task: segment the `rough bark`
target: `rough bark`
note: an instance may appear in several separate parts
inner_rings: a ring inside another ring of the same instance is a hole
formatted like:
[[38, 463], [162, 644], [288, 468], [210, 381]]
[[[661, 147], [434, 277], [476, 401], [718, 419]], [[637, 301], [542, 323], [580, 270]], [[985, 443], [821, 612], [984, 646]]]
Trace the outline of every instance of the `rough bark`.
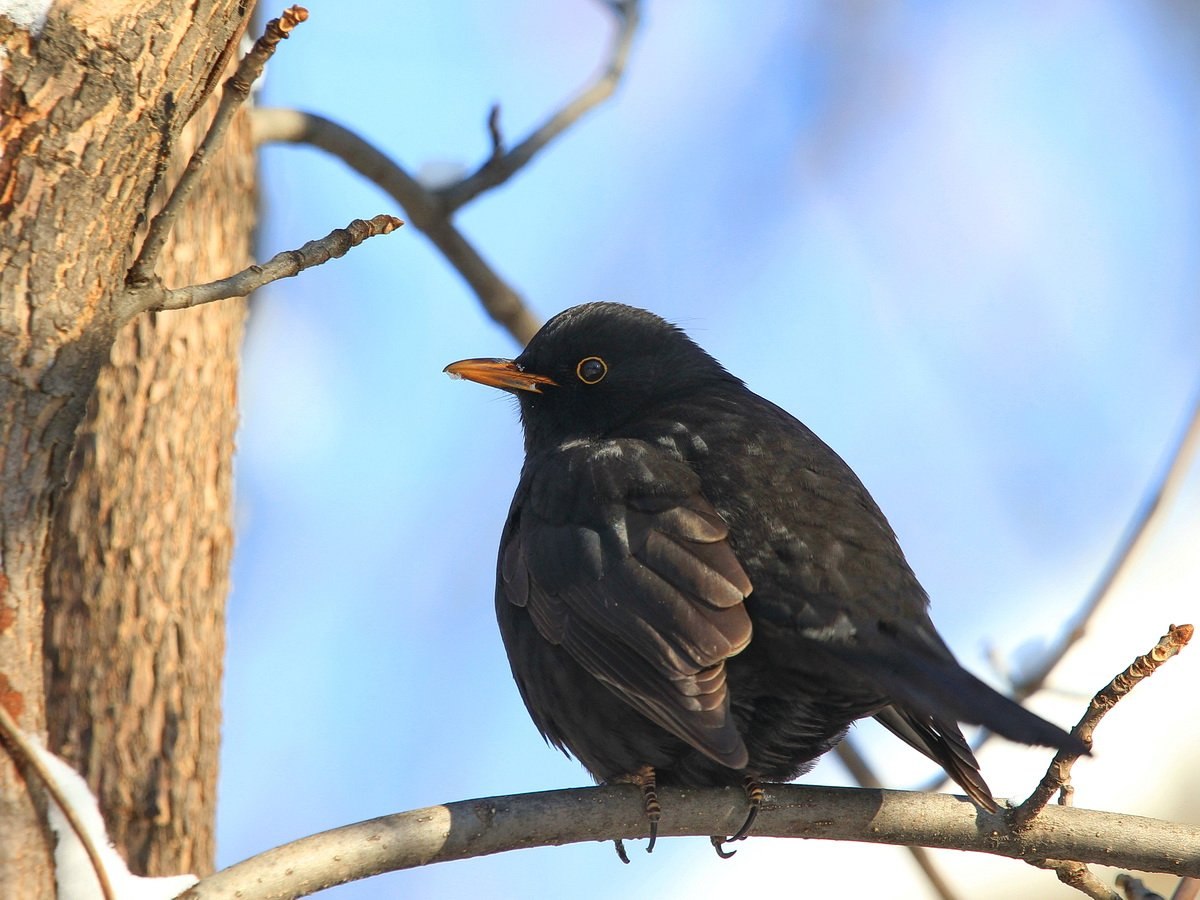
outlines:
[[[115, 337], [114, 303], [136, 248], [135, 233], [185, 124], [214, 86], [249, 12], [235, 0], [93, 2], [72, 0], [55, 4], [39, 34], [31, 35], [0, 16], [0, 45], [7, 54], [0, 80], [0, 573], [0, 699], [26, 730], [43, 733], [46, 725], [43, 680], [43, 589], [53, 503], [62, 485], [75, 434]], [[48, 842], [34, 797], [7, 753], [0, 757], [0, 896], [49, 896]], [[194, 433], [192, 442], [212, 440]], [[150, 509], [135, 510], [145, 520]]]
[[[47, 716], [50, 746], [83, 773], [100, 800], [112, 839], [136, 873], [154, 875], [210, 871], [215, 857], [213, 838], [226, 596], [231, 553], [232, 455], [236, 417], [237, 362], [245, 303], [235, 299], [186, 311], [139, 316], [118, 334], [109, 363], [101, 371], [70, 465], [69, 484], [56, 509], [46, 583]], [[252, 153], [244, 115], [238, 117], [226, 143], [181, 217], [158, 271], [170, 286], [212, 280], [248, 265], [254, 211]], [[186, 154], [195, 145], [200, 129], [190, 126], [180, 149]], [[207, 124], [203, 113], [192, 124]]]

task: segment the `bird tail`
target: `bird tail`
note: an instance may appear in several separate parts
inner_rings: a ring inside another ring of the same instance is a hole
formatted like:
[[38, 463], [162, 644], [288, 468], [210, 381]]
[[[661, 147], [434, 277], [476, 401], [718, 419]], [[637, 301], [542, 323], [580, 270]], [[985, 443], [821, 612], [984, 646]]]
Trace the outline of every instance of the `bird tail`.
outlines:
[[1084, 756], [1090, 751], [1080, 739], [1022, 707], [964, 669], [949, 652], [931, 653], [927, 647], [916, 648], [896, 642], [885, 652], [853, 652], [842, 646], [838, 664], [851, 667], [860, 677], [866, 675], [892, 703], [874, 717], [894, 734], [937, 763], [978, 805], [995, 813], [998, 808], [973, 752], [956, 724], [962, 722], [981, 725], [1017, 743], [1050, 747]]
[[887, 694], [908, 719], [923, 723], [965, 722], [984, 726], [1002, 736], [1019, 743], [1052, 747], [1083, 756], [1089, 752], [1087, 746], [1075, 736], [1031, 712], [985, 683], [962, 667], [948, 652], [945, 658], [902, 648], [896, 648], [885, 657], [866, 653], [860, 662], [886, 689]]
[[979, 765], [970, 747], [955, 723], [924, 716], [891, 706], [875, 714], [876, 720], [898, 737], [940, 765], [949, 776], [980, 806], [994, 813], [999, 809], [989, 787], [982, 776]]

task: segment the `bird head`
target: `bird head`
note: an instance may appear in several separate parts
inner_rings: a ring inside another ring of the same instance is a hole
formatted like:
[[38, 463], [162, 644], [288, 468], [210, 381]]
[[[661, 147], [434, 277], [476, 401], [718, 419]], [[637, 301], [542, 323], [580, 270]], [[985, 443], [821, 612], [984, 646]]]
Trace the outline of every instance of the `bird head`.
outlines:
[[636, 416], [718, 384], [740, 383], [677, 327], [648, 311], [616, 303], [600, 302], [571, 307], [547, 321], [516, 359], [466, 359], [445, 367], [446, 373], [511, 392], [519, 399], [528, 448], [546, 446], [573, 439], [599, 437], [610, 434]]

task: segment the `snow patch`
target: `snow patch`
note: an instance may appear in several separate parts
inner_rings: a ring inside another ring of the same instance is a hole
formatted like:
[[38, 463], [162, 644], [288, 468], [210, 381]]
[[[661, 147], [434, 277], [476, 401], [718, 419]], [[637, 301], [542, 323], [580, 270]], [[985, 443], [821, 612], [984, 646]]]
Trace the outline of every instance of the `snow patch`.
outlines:
[[[44, 24], [53, 0], [0, 0], [0, 15], [7, 16], [14, 24], [35, 36], [39, 34]], [[4, 59], [0, 59], [1, 65]]]
[[[109, 841], [97, 801], [83, 778], [65, 762], [47, 750], [31, 735], [27, 735], [30, 744], [45, 767], [51, 774], [66, 803], [70, 806], [95, 845], [116, 896], [124, 900], [170, 900], [197, 883], [198, 879], [193, 875], [150, 878], [139, 877], [129, 872], [123, 860]], [[49, 825], [58, 838], [55, 853], [55, 866], [59, 900], [104, 900], [95, 871], [84, 847], [59, 806], [53, 800], [48, 806]]]

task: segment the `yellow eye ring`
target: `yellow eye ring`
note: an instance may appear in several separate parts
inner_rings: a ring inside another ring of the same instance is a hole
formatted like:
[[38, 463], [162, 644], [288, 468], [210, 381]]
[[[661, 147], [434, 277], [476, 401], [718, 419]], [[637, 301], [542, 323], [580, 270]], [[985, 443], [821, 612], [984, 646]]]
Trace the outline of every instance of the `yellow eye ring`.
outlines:
[[608, 367], [602, 358], [595, 356], [590, 356], [581, 360], [576, 367], [576, 375], [583, 383], [591, 385], [598, 383], [607, 375]]

